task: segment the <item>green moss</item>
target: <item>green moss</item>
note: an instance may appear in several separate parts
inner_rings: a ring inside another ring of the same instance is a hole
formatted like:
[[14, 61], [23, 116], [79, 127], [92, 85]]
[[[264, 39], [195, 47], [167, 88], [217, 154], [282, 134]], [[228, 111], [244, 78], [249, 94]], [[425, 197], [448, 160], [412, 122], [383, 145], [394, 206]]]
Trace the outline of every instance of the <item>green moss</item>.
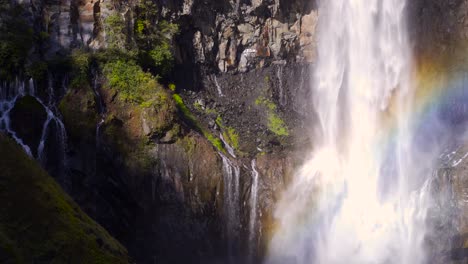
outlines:
[[284, 122], [279, 116], [274, 113], [269, 113], [268, 120], [269, 121], [268, 126], [269, 130], [279, 136], [288, 136], [289, 134], [288, 128], [287, 127]]
[[225, 126], [222, 119], [221, 115], [218, 115], [215, 121], [216, 124], [220, 127], [222, 131], [223, 137], [229, 145], [235, 149], [238, 149], [239, 147], [239, 136], [235, 129], [234, 128]]
[[267, 111], [268, 121], [268, 129], [276, 135], [279, 136], [287, 136], [289, 135], [289, 131], [285, 123], [279, 116], [276, 111], [277, 110], [277, 106], [270, 100], [264, 97], [260, 96], [255, 101], [256, 105], [265, 107]]
[[176, 85], [172, 83], [171, 82], [168, 86], [169, 89], [174, 92], [176, 91]]
[[227, 127], [223, 132], [223, 136], [229, 145], [231, 145], [234, 149], [238, 149], [239, 147], [239, 136], [235, 129], [231, 127]]
[[183, 115], [186, 120], [199, 132], [202, 133], [205, 138], [218, 150], [225, 153], [225, 149], [221, 140], [210, 133], [208, 129], [207, 129], [202, 126], [191, 112], [189, 108], [185, 105], [181, 96], [177, 94], [173, 94], [173, 98], [178, 108]]
[[8, 252], [6, 262], [15, 263], [129, 263], [126, 250], [101, 227], [84, 214], [79, 208], [51, 177], [33, 160], [28, 157], [15, 143], [4, 136], [0, 135], [0, 165], [0, 199], [5, 202], [0, 208], [0, 247], [2, 252]]
[[220, 127], [222, 128], [224, 126], [222, 118], [219, 114], [215, 120], [215, 123]]

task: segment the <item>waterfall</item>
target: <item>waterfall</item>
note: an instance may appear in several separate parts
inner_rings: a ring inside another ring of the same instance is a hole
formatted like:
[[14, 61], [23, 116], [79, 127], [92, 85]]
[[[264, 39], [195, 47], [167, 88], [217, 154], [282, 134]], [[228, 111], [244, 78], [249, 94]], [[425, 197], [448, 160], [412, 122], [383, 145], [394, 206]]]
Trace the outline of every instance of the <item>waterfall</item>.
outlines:
[[232, 146], [230, 146], [226, 140], [224, 138], [221, 132], [220, 134], [220, 138], [229, 154], [234, 158], [236, 158], [235, 152]]
[[256, 238], [257, 236], [256, 230], [257, 226], [257, 208], [258, 190], [258, 186], [259, 174], [256, 168], [256, 160], [252, 160], [251, 164], [252, 172], [252, 181], [250, 199], [250, 211], [249, 234], [249, 263], [253, 263], [254, 261], [255, 252], [257, 244]]
[[100, 117], [99, 121], [96, 125], [96, 136], [95, 134], [96, 140], [96, 146], [100, 146], [100, 130], [105, 121], [106, 117], [106, 111], [107, 111], [103, 100], [99, 90], [99, 76], [97, 71], [93, 71], [93, 77], [94, 75], [93, 82], [93, 90], [98, 107], [98, 113]]
[[[25, 95], [25, 83], [17, 78], [14, 83], [9, 83], [5, 82], [0, 85], [0, 131], [4, 131], [10, 135], [24, 150], [28, 155], [32, 157], [32, 152], [30, 147], [23, 142], [23, 140], [16, 135], [16, 132], [11, 129], [10, 120], [10, 112], [13, 108], [15, 104], [17, 99]], [[28, 86], [30, 92], [34, 92], [36, 90], [30, 85], [33, 85], [33, 81], [30, 81]]]
[[283, 88], [283, 68], [280, 64], [279, 66], [278, 64], [277, 69], [278, 86], [279, 92], [279, 101], [280, 105], [285, 106], [286, 104], [286, 99], [285, 94]]
[[405, 263], [410, 264], [425, 263], [424, 240], [429, 185], [432, 156], [428, 154], [422, 159], [414, 148], [415, 131], [410, 122], [414, 95], [410, 74], [412, 68], [405, 14], [406, 0], [333, 0], [320, 2], [319, 9], [320, 16], [318, 28], [318, 59], [312, 84], [313, 104], [317, 117], [313, 138], [316, 143], [308, 160], [297, 173], [280, 201], [274, 214], [278, 225], [270, 244], [267, 263], [321, 263], [325, 264], [342, 263]]
[[215, 85], [216, 89], [217, 87], [218, 95], [221, 97], [225, 96], [224, 95], [222, 92], [222, 90], [217, 80], [217, 79], [216, 75], [213, 75], [213, 81]]
[[10, 135], [25, 151], [29, 156], [33, 157], [31, 147], [24, 143], [23, 139], [21, 139], [11, 127], [10, 122], [10, 112], [14, 107], [17, 100], [27, 95], [34, 97], [42, 106], [45, 110], [47, 116], [42, 127], [36, 158], [45, 168], [46, 162], [46, 157], [44, 153], [46, 142], [49, 136], [50, 126], [52, 122], [55, 124], [57, 131], [56, 136], [56, 140], [58, 144], [57, 154], [62, 159], [61, 170], [59, 177], [63, 186], [67, 186], [67, 182], [64, 170], [66, 166], [66, 157], [65, 153], [67, 138], [65, 127], [63, 123], [56, 113], [55, 105], [54, 89], [51, 74], [48, 74], [49, 79], [47, 89], [48, 101], [46, 105], [36, 94], [36, 90], [34, 81], [32, 78], [27, 81], [27, 86], [25, 81], [21, 81], [17, 78], [15, 82], [7, 83], [3, 83], [0, 87], [0, 131], [4, 131]]
[[238, 233], [240, 225], [240, 192], [239, 188], [240, 172], [240, 168], [234, 164], [234, 163], [221, 153], [219, 153], [222, 159], [223, 166], [222, 164], [224, 187], [224, 209], [226, 225], [226, 232], [228, 245], [228, 249], [229, 257], [233, 260], [234, 255], [233, 255], [236, 250], [236, 245], [238, 241]]

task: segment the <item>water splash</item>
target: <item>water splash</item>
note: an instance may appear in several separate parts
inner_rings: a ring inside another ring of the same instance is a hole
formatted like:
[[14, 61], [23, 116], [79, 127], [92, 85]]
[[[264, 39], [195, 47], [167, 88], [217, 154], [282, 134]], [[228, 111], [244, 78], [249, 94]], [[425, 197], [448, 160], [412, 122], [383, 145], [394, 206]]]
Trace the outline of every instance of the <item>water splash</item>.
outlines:
[[[413, 94], [410, 76], [411, 65], [405, 18], [405, 0], [363, 1], [334, 0], [320, 2], [320, 11], [318, 52], [319, 57], [312, 87], [314, 96], [313, 105], [318, 117], [317, 132], [313, 137], [317, 144], [310, 158], [298, 172], [279, 204], [275, 213], [279, 226], [271, 242], [268, 261], [272, 263], [322, 263], [326, 264], [341, 263], [425, 263], [425, 253], [423, 247], [429, 183], [427, 172], [432, 169], [432, 156], [424, 156], [427, 162], [415, 163], [418, 152], [413, 141], [415, 132], [410, 123]], [[387, 136], [386, 120], [390, 118], [395, 119], [391, 140], [384, 140]]]

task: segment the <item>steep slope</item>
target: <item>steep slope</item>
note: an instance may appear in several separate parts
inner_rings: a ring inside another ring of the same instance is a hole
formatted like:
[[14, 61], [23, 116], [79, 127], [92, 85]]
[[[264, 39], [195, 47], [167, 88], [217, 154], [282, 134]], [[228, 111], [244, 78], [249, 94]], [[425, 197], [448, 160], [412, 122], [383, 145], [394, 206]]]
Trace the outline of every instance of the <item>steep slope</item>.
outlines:
[[4, 135], [0, 133], [0, 199], [2, 204], [0, 208], [0, 263], [130, 263], [126, 250], [100, 226], [83, 213], [67, 194], [60, 187], [38, 164], [27, 156], [19, 146]]

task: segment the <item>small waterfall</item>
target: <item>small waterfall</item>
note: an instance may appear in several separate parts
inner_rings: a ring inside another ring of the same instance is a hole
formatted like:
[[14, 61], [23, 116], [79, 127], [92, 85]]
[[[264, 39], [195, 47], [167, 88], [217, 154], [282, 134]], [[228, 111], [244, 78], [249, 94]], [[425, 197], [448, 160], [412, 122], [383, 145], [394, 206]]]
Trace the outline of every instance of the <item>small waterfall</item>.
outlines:
[[255, 252], [258, 241], [256, 240], [257, 236], [257, 212], [258, 186], [259, 174], [256, 167], [256, 161], [255, 159], [251, 161], [252, 177], [252, 181], [250, 199], [250, 204], [249, 239], [249, 263], [254, 263]]
[[[16, 100], [25, 95], [25, 85], [24, 81], [19, 81], [17, 77], [14, 83], [9, 83], [5, 82], [1, 84], [0, 89], [0, 130], [4, 131], [10, 135], [24, 150], [28, 155], [32, 157], [32, 152], [30, 147], [23, 142], [23, 140], [16, 135], [16, 132], [11, 129], [10, 118], [10, 112], [13, 108], [16, 102]], [[33, 86], [34, 83], [31, 78], [28, 84], [29, 92], [34, 92], [35, 90]]]
[[105, 121], [106, 117], [106, 113], [107, 111], [103, 100], [99, 90], [100, 89], [99, 84], [99, 75], [98, 73], [95, 69], [92, 73], [94, 77], [93, 80], [93, 90], [95, 97], [96, 102], [98, 106], [99, 121], [96, 125], [96, 136], [95, 134], [96, 140], [96, 146], [100, 146], [100, 130]]
[[221, 153], [219, 153], [222, 159], [222, 165], [224, 185], [224, 209], [226, 225], [226, 232], [228, 244], [228, 250], [229, 256], [233, 261], [234, 253], [239, 239], [238, 235], [240, 226], [240, 192], [239, 188], [240, 172], [240, 168], [234, 164], [234, 163]]
[[27, 81], [27, 86], [25, 81], [21, 81], [17, 78], [14, 83], [3, 83], [0, 87], [0, 129], [8, 133], [18, 144], [22, 146], [25, 151], [29, 156], [33, 157], [31, 147], [25, 144], [23, 140], [17, 136], [16, 132], [11, 129], [10, 122], [10, 112], [14, 107], [17, 100], [27, 95], [34, 97], [42, 106], [45, 110], [47, 115], [46, 119], [42, 127], [39, 144], [37, 150], [37, 154], [36, 159], [45, 167], [46, 163], [45, 147], [49, 136], [50, 124], [54, 123], [57, 130], [56, 136], [57, 148], [57, 153], [61, 160], [61, 171], [59, 176], [62, 183], [66, 186], [65, 172], [66, 164], [66, 157], [65, 153], [67, 138], [65, 127], [63, 123], [56, 113], [55, 104], [55, 96], [52, 78], [52, 74], [48, 74], [49, 78], [47, 90], [48, 94], [48, 101], [46, 105], [36, 94], [36, 90], [34, 81], [32, 78]]
[[221, 97], [225, 96], [224, 95], [222, 92], [222, 90], [217, 80], [217, 79], [216, 75], [213, 75], [213, 81], [215, 85], [216, 89], [217, 87], [218, 95]]
[[277, 73], [278, 84], [279, 102], [281, 106], [285, 106], [286, 104], [286, 98], [283, 86], [283, 67], [282, 65], [278, 65], [276, 75]]
[[230, 146], [224, 138], [221, 132], [220, 137], [220, 138], [228, 152], [233, 158], [236, 158], [235, 152], [232, 146]]

